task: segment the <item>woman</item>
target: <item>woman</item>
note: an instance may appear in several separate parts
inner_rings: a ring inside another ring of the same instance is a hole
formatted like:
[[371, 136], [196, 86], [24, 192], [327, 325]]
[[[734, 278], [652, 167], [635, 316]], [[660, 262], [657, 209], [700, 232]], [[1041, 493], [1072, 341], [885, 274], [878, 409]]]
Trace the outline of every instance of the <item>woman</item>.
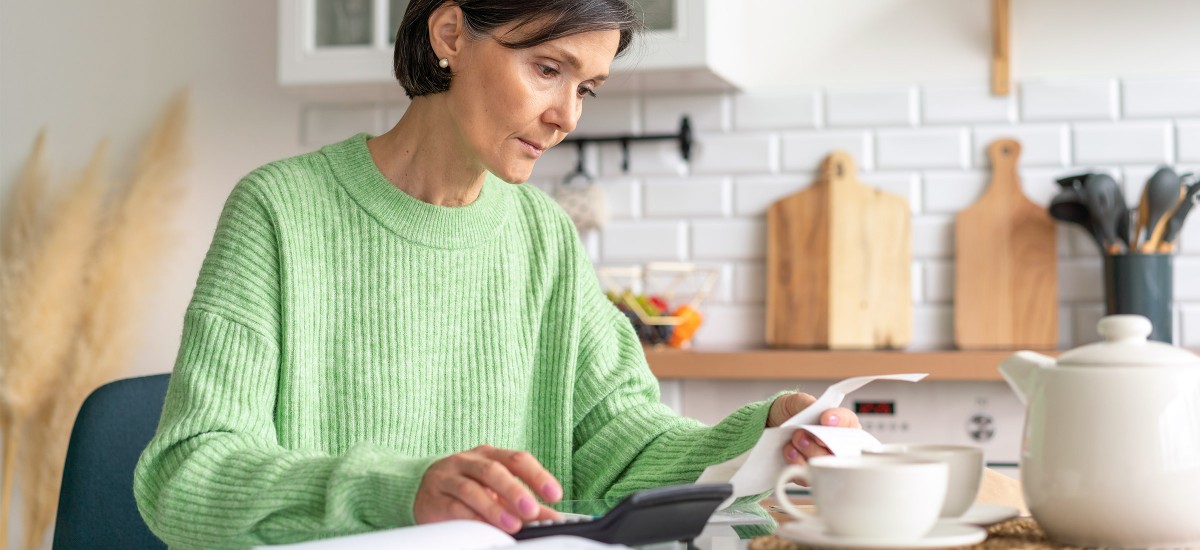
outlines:
[[[458, 518], [478, 519], [515, 533], [523, 522], [558, 516], [542, 502], [620, 496], [646, 487], [693, 482], [706, 466], [734, 457], [752, 447], [765, 426], [774, 426], [812, 402], [812, 396], [791, 394], [746, 406], [711, 428], [677, 416], [660, 403], [656, 385], [631, 324], [605, 298], [569, 219], [543, 192], [524, 185], [537, 158], [574, 129], [585, 102], [605, 80], [612, 60], [628, 46], [635, 23], [625, 0], [413, 0], [398, 33], [394, 71], [413, 102], [393, 129], [375, 139], [361, 135], [302, 156], [265, 165], [239, 182], [228, 199], [185, 318], [182, 341], [158, 432], [138, 463], [134, 492], [150, 529], [173, 546], [211, 548], [289, 542]], [[808, 439], [797, 439], [781, 450], [792, 463], [826, 452]], [[826, 425], [857, 425], [857, 418], [844, 408], [824, 412]]]

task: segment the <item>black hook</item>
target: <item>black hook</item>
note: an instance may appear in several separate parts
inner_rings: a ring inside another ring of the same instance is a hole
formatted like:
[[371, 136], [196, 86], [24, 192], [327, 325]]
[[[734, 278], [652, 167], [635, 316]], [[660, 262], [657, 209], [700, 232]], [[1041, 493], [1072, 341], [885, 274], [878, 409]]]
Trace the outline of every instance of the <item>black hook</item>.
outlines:
[[590, 177], [587, 173], [585, 166], [584, 147], [586, 142], [582, 141], [576, 141], [577, 155], [577, 163], [575, 169], [564, 178], [563, 183], [566, 184], [570, 183], [575, 178], [581, 176], [586, 180], [590, 180]]
[[622, 170], [628, 172], [630, 165], [630, 153], [629, 148], [631, 142], [673, 140], [678, 142], [682, 158], [686, 162], [690, 161], [694, 140], [690, 118], [686, 115], [681, 118], [679, 131], [674, 134], [601, 136], [570, 138], [562, 143], [573, 142], [579, 147], [581, 159], [575, 173], [583, 173], [582, 164], [582, 148], [584, 143], [610, 143], [615, 142], [619, 143], [622, 153]]
[[693, 140], [693, 136], [689, 116], [682, 117], [679, 136], [679, 141], [682, 158], [686, 162], [690, 161], [691, 151]]

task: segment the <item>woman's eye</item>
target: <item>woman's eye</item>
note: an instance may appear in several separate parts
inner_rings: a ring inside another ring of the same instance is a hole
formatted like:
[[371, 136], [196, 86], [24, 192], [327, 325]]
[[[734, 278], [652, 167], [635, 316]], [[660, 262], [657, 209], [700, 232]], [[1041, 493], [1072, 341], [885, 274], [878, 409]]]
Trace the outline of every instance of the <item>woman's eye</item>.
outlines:
[[552, 67], [545, 65], [539, 65], [542, 75], [547, 77], [556, 76], [559, 71]]
[[591, 88], [587, 87], [581, 87], [577, 90], [580, 97], [589, 96], [595, 98], [597, 94]]

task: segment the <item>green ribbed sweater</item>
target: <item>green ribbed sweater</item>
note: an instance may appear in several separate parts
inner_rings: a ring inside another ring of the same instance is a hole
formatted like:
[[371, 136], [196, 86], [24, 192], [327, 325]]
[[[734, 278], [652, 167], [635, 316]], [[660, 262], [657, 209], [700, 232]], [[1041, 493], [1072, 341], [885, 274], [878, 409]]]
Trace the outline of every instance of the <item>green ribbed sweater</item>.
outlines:
[[678, 416], [660, 402], [657, 384], [630, 323], [605, 297], [570, 220], [546, 194], [531, 186], [511, 185], [489, 176], [476, 202], [454, 209], [421, 202], [390, 184], [376, 168], [362, 134], [316, 152], [268, 164], [239, 181], [228, 198], [185, 316], [182, 339], [157, 433], [138, 461], [134, 489], [139, 509], [153, 532], [174, 548], [220, 548], [301, 541], [413, 524], [413, 499], [427, 466], [440, 458], [484, 444], [529, 451], [563, 484], [565, 500], [616, 497], [644, 488], [695, 481], [705, 466], [734, 457], [752, 446], [763, 430], [770, 402], [749, 404], [712, 428]]

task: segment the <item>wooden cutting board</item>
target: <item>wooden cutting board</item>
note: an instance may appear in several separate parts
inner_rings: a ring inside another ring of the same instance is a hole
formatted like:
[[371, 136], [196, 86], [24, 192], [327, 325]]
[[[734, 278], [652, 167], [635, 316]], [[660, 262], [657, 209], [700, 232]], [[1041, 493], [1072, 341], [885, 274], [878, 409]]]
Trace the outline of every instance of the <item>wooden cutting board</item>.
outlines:
[[955, 305], [955, 336], [958, 347], [964, 349], [1007, 349], [1018, 348], [1051, 349], [1056, 347], [1058, 338], [1058, 319], [1056, 227], [1047, 210], [1033, 203], [1023, 194], [1016, 170], [1021, 145], [1013, 140], [997, 140], [987, 147], [993, 170], [988, 189], [980, 200], [956, 216]]
[[839, 150], [824, 159], [818, 180], [806, 189], [775, 202], [768, 211], [766, 339], [769, 346], [780, 347], [851, 349], [899, 348], [907, 344], [911, 333], [911, 273], [910, 214], [907, 200], [859, 183], [853, 156]]

